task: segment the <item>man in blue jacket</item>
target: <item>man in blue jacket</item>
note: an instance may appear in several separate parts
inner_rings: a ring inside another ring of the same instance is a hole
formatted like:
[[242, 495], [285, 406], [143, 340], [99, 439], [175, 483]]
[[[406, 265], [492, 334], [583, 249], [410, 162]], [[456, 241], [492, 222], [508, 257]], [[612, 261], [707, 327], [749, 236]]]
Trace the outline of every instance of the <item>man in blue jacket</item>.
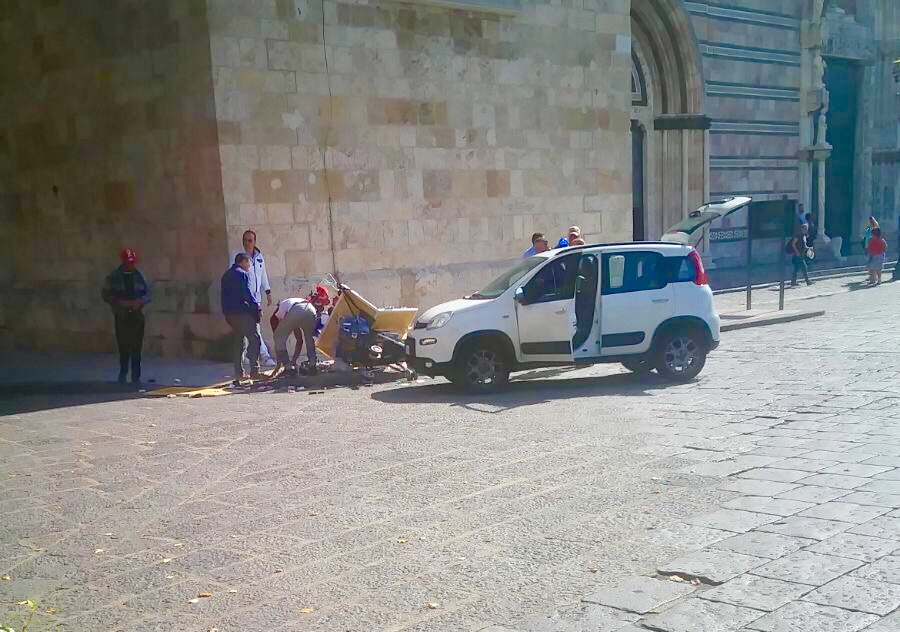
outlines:
[[234, 385], [240, 385], [241, 380], [246, 379], [242, 366], [242, 359], [245, 351], [251, 368], [251, 379], [257, 379], [261, 377], [259, 372], [260, 336], [257, 326], [260, 320], [260, 306], [251, 289], [249, 273], [251, 266], [250, 257], [245, 253], [240, 253], [235, 256], [234, 263], [229, 270], [225, 272], [221, 279], [221, 301], [222, 311], [234, 334]]
[[102, 299], [111, 306], [115, 321], [115, 330], [120, 361], [119, 383], [125, 384], [130, 364], [132, 384], [140, 385], [141, 381], [142, 346], [144, 337], [145, 321], [143, 311], [144, 306], [150, 302], [150, 286], [136, 267], [138, 256], [133, 248], [124, 248], [120, 253], [121, 264], [107, 276], [102, 291]]

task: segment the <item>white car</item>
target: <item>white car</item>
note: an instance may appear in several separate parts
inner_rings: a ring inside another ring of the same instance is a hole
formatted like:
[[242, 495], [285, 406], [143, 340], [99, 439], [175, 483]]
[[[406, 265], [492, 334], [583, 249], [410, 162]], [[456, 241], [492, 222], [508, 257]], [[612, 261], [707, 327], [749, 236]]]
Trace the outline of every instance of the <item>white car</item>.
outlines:
[[513, 371], [545, 366], [618, 362], [634, 372], [654, 370], [672, 381], [690, 381], [702, 370], [708, 353], [719, 345], [720, 321], [699, 253], [690, 244], [699, 226], [747, 205], [749, 198], [732, 198], [701, 207], [663, 237], [668, 241], [577, 246], [553, 250], [524, 259], [475, 294], [430, 308], [418, 318], [407, 340], [407, 357], [417, 371], [428, 375], [442, 375], [470, 391], [485, 392], [504, 387]]

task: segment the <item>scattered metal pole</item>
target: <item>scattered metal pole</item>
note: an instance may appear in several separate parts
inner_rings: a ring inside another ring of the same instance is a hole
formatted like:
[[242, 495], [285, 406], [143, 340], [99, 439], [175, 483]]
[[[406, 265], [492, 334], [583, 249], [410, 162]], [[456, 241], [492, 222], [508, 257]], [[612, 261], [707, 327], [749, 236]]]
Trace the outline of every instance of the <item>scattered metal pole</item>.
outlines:
[[784, 311], [785, 285], [785, 257], [784, 246], [781, 247], [782, 252], [780, 258], [780, 269], [779, 300], [779, 311]]
[[749, 311], [752, 309], [752, 234], [748, 225], [747, 263], [746, 265], [747, 271], [746, 305], [746, 310]]

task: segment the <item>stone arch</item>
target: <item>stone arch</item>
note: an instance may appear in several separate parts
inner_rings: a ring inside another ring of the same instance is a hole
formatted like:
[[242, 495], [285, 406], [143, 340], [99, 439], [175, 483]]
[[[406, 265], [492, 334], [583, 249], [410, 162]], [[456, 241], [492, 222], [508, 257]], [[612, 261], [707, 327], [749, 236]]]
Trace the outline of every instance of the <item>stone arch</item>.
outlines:
[[677, 222], [708, 197], [707, 140], [708, 118], [703, 115], [704, 85], [700, 56], [689, 18], [680, 0], [639, 0], [631, 3], [632, 65], [632, 100], [632, 151], [637, 153], [632, 160], [635, 239], [657, 239], [668, 226]]
[[703, 89], [702, 66], [690, 19], [679, 0], [645, 0], [632, 3], [631, 12], [632, 36], [649, 64], [656, 70], [655, 77], [661, 114], [688, 114], [702, 111], [703, 101]]

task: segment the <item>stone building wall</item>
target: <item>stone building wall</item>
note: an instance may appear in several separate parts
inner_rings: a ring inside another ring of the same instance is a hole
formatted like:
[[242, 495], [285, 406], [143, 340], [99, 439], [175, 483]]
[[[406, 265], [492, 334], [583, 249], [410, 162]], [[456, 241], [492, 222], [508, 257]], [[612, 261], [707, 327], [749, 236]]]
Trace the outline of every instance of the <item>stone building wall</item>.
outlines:
[[114, 349], [111, 315], [98, 296], [105, 275], [118, 264], [118, 249], [128, 244], [142, 255], [141, 269], [154, 284], [155, 294], [148, 324], [146, 345], [151, 351], [204, 356], [221, 330], [220, 319], [210, 314], [217, 309], [218, 279], [227, 253], [206, 9], [204, 0], [77, 0], [11, 0], [0, 4], [0, 189], [1, 248], [10, 255], [0, 270], [0, 342], [3, 346], [96, 351]]
[[229, 249], [237, 251], [243, 230], [252, 227], [267, 258], [275, 295], [283, 296], [305, 290], [325, 273], [334, 271], [374, 302], [426, 307], [477, 288], [528, 247], [531, 233], [540, 230], [555, 241], [570, 224], [579, 224], [594, 241], [631, 238], [631, 202], [629, 121], [631, 60], [628, 1], [524, 2], [515, 14], [465, 11], [423, 3], [353, 0], [320, 2], [287, 0], [248, 2], [209, 0], [209, 20]]

